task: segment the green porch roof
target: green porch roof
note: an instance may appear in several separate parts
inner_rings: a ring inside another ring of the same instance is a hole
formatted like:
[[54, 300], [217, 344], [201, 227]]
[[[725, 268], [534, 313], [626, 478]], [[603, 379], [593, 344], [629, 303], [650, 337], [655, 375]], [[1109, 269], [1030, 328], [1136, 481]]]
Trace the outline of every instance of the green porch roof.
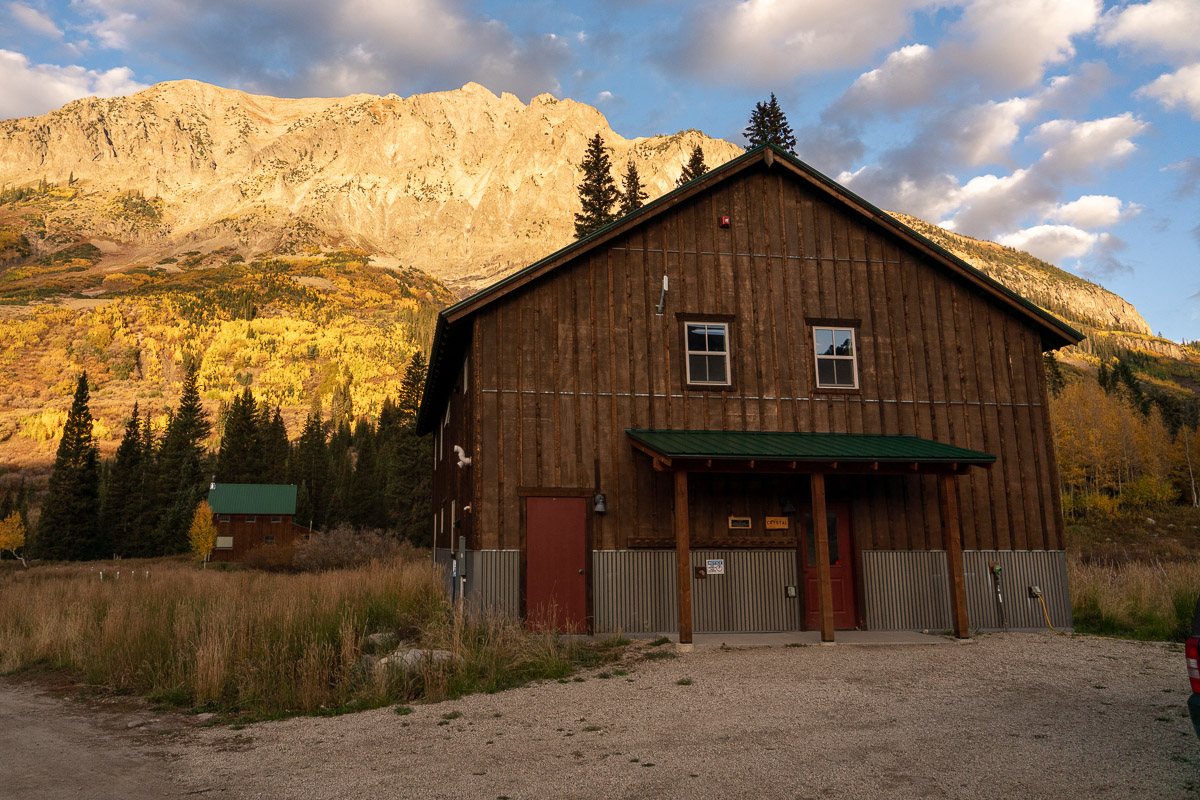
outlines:
[[887, 463], [990, 464], [996, 461], [995, 455], [949, 445], [909, 435], [853, 434], [840, 433], [627, 429], [627, 436], [647, 449], [667, 459], [703, 459]]
[[242, 513], [273, 515], [294, 515], [296, 510], [297, 485], [247, 484], [213, 484], [209, 491], [208, 502], [213, 512], [221, 514]]

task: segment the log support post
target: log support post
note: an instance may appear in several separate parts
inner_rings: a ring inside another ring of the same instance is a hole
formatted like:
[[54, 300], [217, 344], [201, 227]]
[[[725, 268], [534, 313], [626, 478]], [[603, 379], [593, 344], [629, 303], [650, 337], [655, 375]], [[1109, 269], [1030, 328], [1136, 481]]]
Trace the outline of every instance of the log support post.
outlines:
[[821, 642], [834, 642], [833, 606], [830, 569], [824, 474], [814, 473], [811, 477], [811, 496], [813, 515], [813, 524], [818, 576], [818, 586], [821, 638]]
[[956, 637], [962, 639], [969, 638], [969, 629], [965, 595], [961, 538], [956, 484], [954, 475], [950, 473], [942, 473], [939, 477], [940, 482], [944, 543], [947, 556], [953, 631]]
[[688, 506], [688, 474], [684, 469], [674, 472], [674, 520], [676, 539], [677, 569], [677, 591], [679, 622], [679, 643], [689, 649], [692, 643], [692, 617], [690, 552]]

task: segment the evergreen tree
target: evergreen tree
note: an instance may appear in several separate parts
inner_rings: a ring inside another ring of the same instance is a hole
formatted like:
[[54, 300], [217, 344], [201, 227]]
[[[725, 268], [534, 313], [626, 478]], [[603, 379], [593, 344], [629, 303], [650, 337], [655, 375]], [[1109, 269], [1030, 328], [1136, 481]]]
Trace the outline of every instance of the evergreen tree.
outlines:
[[611, 174], [611, 162], [601, 137], [598, 132], [588, 143], [584, 158], [580, 166], [583, 173], [583, 181], [577, 186], [583, 210], [575, 215], [575, 233], [577, 238], [583, 238], [616, 220], [613, 208], [620, 196]]
[[212, 428], [201, 403], [198, 388], [198, 364], [193, 363], [187, 371], [178, 408], [170, 417], [157, 457], [158, 496], [156, 500], [161, 512], [156, 531], [158, 552], [165, 554], [183, 553], [188, 551], [187, 533], [196, 507], [203, 498], [207, 485], [204, 473], [205, 453], [203, 443]]
[[677, 180], [676, 186], [682, 186], [706, 173], [708, 169], [705, 163], [703, 151], [700, 145], [696, 145], [693, 149], [688, 161], [684, 166], [680, 176]]
[[287, 463], [290, 452], [290, 446], [286, 426], [282, 417], [280, 408], [276, 407], [270, 420], [262, 434], [262, 446], [261, 455], [264, 468], [259, 480], [261, 483], [282, 484], [287, 482]]
[[142, 503], [145, 470], [142, 432], [138, 406], [135, 402], [131, 417], [126, 424], [124, 435], [109, 469], [102, 505], [101, 518], [102, 527], [115, 553], [125, 556], [149, 555], [145, 543], [138, 541], [140, 521], [143, 512]]
[[86, 371], [80, 375], [57, 453], [38, 528], [36, 556], [43, 559], [80, 560], [102, 557], [107, 549], [99, 525], [99, 475], [98, 452], [92, 433], [93, 422], [89, 407], [89, 393]]
[[310, 412], [289, 464], [291, 481], [298, 485], [297, 515], [296, 520], [298, 524], [314, 527], [323, 527], [328, 487], [328, 454], [326, 448], [326, 436], [318, 408]]
[[236, 396], [230, 405], [225, 419], [224, 430], [218, 452], [216, 473], [218, 481], [224, 483], [259, 483], [262, 470], [260, 444], [258, 429], [258, 408], [250, 388], [246, 387], [241, 395]]
[[352, 395], [352, 378], [348, 375], [343, 381], [336, 384], [331, 397], [330, 408], [331, 413], [330, 423], [335, 431], [343, 425], [349, 426], [353, 424], [354, 414]]
[[621, 193], [619, 203], [619, 216], [624, 216], [642, 207], [648, 194], [644, 191], [636, 165], [631, 158], [627, 163], [627, 168], [623, 177]]
[[397, 407], [402, 424], [409, 426], [415, 426], [417, 417], [422, 399], [427, 372], [427, 365], [423, 354], [419, 349], [411, 359], [407, 367], [402, 382]]
[[1044, 353], [1044, 366], [1046, 377], [1048, 392], [1053, 397], [1058, 397], [1065, 385], [1065, 380], [1059, 364], [1053, 352]]
[[371, 528], [387, 528], [386, 509], [384, 503], [384, 493], [380, 491], [379, 459], [376, 451], [375, 430], [367, 420], [360, 420], [355, 431], [355, 463], [350, 490], [348, 511], [350, 521], [357, 526]]
[[774, 145], [795, 156], [796, 141], [793, 132], [773, 93], [771, 93], [769, 102], [757, 102], [744, 133], [748, 141], [747, 150], [766, 144]]

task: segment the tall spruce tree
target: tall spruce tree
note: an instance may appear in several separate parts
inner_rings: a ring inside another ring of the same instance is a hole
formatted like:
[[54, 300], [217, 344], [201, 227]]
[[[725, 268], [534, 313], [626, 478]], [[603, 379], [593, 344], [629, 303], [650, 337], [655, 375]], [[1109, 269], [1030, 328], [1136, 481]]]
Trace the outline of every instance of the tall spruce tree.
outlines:
[[310, 412], [290, 463], [292, 480], [304, 489], [306, 509], [297, 508], [297, 524], [321, 527], [325, 524], [326, 499], [328, 492], [328, 454], [326, 450], [326, 437], [319, 408]]
[[189, 546], [187, 535], [196, 507], [203, 498], [207, 485], [204, 474], [205, 458], [204, 442], [212, 428], [201, 403], [198, 387], [198, 363], [192, 363], [186, 374], [178, 407], [170, 417], [157, 457], [158, 493], [156, 501], [162, 512], [156, 531], [158, 551], [164, 554], [187, 553]]
[[250, 388], [246, 386], [241, 395], [235, 396], [228, 409], [224, 423], [224, 430], [218, 452], [216, 473], [218, 481], [224, 483], [262, 483], [261, 439], [259, 432], [259, 409]]
[[589, 142], [580, 168], [583, 172], [583, 179], [578, 188], [582, 209], [580, 213], [574, 214], [576, 238], [583, 238], [614, 221], [617, 217], [613, 210], [620, 196], [611, 174], [611, 162], [601, 136], [598, 132]]
[[408, 426], [415, 426], [423, 394], [427, 371], [427, 365], [423, 354], [419, 349], [412, 357], [407, 365], [400, 390], [397, 408], [401, 423]]
[[101, 510], [101, 524], [114, 552], [120, 555], [136, 557], [150, 554], [146, 547], [146, 543], [138, 541], [140, 520], [143, 511], [142, 504], [145, 465], [144, 461], [143, 438], [138, 405], [136, 401], [131, 416], [126, 424], [124, 435], [109, 469]]
[[696, 145], [691, 152], [688, 162], [684, 165], [683, 169], [676, 183], [677, 186], [682, 186], [706, 173], [708, 169], [705, 163], [703, 151], [701, 145]]
[[648, 196], [644, 189], [635, 163], [630, 159], [627, 163], [627, 167], [622, 179], [622, 186], [619, 203], [619, 215], [624, 216], [642, 207]]
[[771, 93], [769, 102], [757, 102], [744, 133], [748, 141], [747, 150], [765, 144], [774, 145], [795, 156], [796, 139], [786, 117], [780, 107], [775, 95]]
[[265, 428], [261, 433], [262, 444], [261, 453], [263, 469], [259, 482], [274, 484], [284, 484], [287, 480], [287, 463], [290, 451], [290, 446], [286, 426], [279, 407], [276, 407]]
[[79, 378], [49, 481], [49, 490], [44, 503], [35, 543], [35, 553], [38, 558], [58, 560], [84, 560], [102, 557], [107, 549], [99, 523], [99, 473], [98, 450], [92, 434], [93, 422], [89, 407], [89, 392], [86, 371]]

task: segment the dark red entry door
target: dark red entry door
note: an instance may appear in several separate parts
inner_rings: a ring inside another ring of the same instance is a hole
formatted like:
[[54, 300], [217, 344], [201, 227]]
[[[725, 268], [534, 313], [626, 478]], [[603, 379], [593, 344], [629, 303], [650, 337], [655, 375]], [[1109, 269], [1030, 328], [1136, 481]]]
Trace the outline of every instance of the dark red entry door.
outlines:
[[[852, 629], [857, 627], [854, 576], [849, 526], [849, 509], [843, 506], [827, 506], [827, 526], [834, 627], [840, 629]], [[806, 509], [803, 515], [804, 543], [802, 550], [802, 559], [804, 570], [806, 629], [820, 629], [819, 587], [815, 538], [813, 534], [813, 519], [811, 509]]]
[[587, 589], [588, 557], [586, 536], [587, 508], [583, 497], [526, 497], [526, 567], [525, 574], [526, 614], [528, 625], [541, 630], [553, 629], [568, 633], [587, 632]]

